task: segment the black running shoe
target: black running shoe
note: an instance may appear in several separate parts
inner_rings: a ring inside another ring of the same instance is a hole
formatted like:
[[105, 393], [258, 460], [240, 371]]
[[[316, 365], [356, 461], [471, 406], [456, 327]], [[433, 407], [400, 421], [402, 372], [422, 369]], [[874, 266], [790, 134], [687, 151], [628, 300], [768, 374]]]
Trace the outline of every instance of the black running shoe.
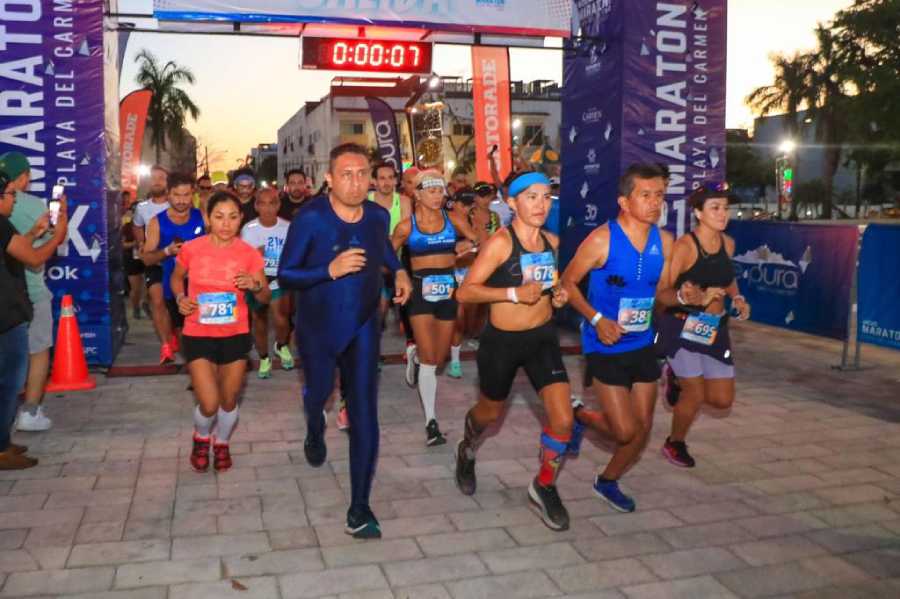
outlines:
[[672, 441], [668, 437], [662, 449], [662, 454], [669, 462], [677, 466], [691, 468], [695, 466], [695, 460], [688, 452], [686, 443], [683, 441]]
[[446, 444], [446, 439], [440, 431], [436, 419], [431, 419], [426, 426], [426, 433], [427, 437], [426, 442], [426, 446], [436, 446]]
[[542, 520], [546, 526], [553, 530], [562, 531], [569, 529], [569, 515], [559, 496], [555, 485], [545, 486], [540, 485], [535, 477], [529, 487], [528, 493], [532, 506], [537, 509]]
[[314, 467], [319, 467], [324, 463], [327, 455], [327, 448], [323, 436], [308, 435], [304, 443], [304, 450], [306, 459], [309, 464]]
[[670, 406], [674, 407], [680, 399], [680, 394], [681, 390], [674, 372], [667, 362], [663, 365], [663, 371], [662, 375], [664, 390], [664, 395], [667, 402]]
[[464, 441], [460, 440], [457, 449], [455, 475], [457, 486], [464, 495], [473, 495], [476, 490], [475, 460], [467, 457], [463, 445]]
[[382, 535], [379, 523], [368, 506], [365, 506], [360, 508], [352, 507], [348, 510], [345, 532], [355, 538], [362, 539], [380, 539]]

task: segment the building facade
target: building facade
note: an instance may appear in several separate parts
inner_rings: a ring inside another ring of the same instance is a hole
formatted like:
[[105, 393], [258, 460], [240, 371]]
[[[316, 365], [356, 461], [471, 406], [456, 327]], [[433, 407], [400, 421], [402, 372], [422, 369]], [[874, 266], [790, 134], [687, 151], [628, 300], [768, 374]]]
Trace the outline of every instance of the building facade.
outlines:
[[[353, 142], [373, 149], [376, 143], [365, 96], [375, 96], [387, 102], [394, 111], [399, 126], [404, 163], [412, 162], [411, 138], [405, 108], [423, 82], [417, 77], [406, 79], [392, 79], [357, 77], [336, 77], [332, 82], [329, 94], [315, 102], [308, 102], [279, 128], [277, 141], [279, 182], [283, 182], [285, 171], [301, 167], [319, 186], [328, 167], [328, 154], [331, 148], [341, 143]], [[511, 92], [514, 144], [519, 146], [519, 155], [528, 156], [545, 144], [558, 150], [561, 115], [560, 91], [557, 83], [548, 81], [518, 82], [511, 82]], [[458, 165], [468, 166], [474, 159], [472, 81], [459, 78], [442, 78], [444, 170], [448, 172]]]

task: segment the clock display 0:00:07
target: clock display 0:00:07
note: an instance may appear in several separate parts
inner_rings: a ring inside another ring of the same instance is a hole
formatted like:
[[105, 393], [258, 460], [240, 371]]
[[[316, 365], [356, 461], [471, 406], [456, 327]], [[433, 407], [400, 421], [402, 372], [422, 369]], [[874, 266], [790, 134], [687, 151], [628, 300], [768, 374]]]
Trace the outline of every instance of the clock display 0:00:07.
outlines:
[[343, 70], [362, 70], [423, 73], [431, 73], [431, 43], [384, 40], [371, 40], [332, 38], [316, 38], [304, 37], [303, 68]]

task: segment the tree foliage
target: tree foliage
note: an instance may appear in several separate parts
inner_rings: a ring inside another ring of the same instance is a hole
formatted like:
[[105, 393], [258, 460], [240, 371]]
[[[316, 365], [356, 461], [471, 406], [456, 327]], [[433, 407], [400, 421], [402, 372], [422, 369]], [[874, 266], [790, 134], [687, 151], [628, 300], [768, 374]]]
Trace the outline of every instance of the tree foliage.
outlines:
[[875, 176], [900, 154], [900, 111], [896, 110], [900, 89], [900, 0], [855, 0], [851, 6], [837, 13], [833, 22], [816, 26], [817, 49], [791, 56], [776, 55], [772, 57], [775, 73], [773, 83], [754, 90], [747, 98], [748, 105], [762, 115], [780, 111], [788, 115], [790, 133], [797, 134], [797, 113], [804, 108], [815, 124], [817, 140], [825, 150], [820, 180], [813, 192], [821, 185], [823, 217], [830, 218], [832, 213], [833, 179], [841, 163], [843, 149], [849, 150], [845, 158]]
[[144, 89], [150, 90], [153, 94], [148, 110], [148, 123], [152, 130], [152, 140], [156, 154], [156, 162], [160, 161], [162, 151], [166, 149], [167, 139], [171, 140], [177, 147], [181, 147], [185, 139], [185, 125], [188, 115], [195, 120], [200, 116], [200, 110], [186, 92], [178, 86], [185, 84], [194, 84], [195, 78], [191, 69], [177, 65], [173, 60], [161, 65], [157, 58], [144, 48], [135, 58], [140, 67], [135, 81]]

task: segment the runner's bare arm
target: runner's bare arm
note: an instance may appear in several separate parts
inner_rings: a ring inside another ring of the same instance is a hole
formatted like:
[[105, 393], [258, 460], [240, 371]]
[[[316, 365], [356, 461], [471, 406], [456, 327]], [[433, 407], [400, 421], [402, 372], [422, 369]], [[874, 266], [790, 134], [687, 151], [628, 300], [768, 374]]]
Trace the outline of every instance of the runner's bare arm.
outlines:
[[391, 243], [395, 252], [399, 252], [402, 246], [406, 244], [411, 231], [411, 218], [405, 218], [396, 226], [391, 237]]
[[170, 286], [176, 300], [180, 313], [184, 315], [190, 315], [198, 306], [197, 302], [187, 297], [184, 282], [188, 270], [181, 264], [180, 260], [176, 260], [174, 269], [170, 279]]
[[597, 311], [590, 304], [579, 288], [579, 284], [582, 280], [592, 269], [602, 267], [608, 258], [610, 237], [608, 225], [604, 225], [594, 230], [588, 237], [583, 240], [561, 277], [561, 284], [567, 293], [569, 304], [589, 321]]
[[483, 245], [456, 294], [457, 300], [462, 303], [493, 303], [510, 301], [508, 288], [499, 288], [489, 287], [484, 284], [490, 276], [509, 256], [512, 250], [512, 243], [508, 232], [502, 230], [493, 236]]

